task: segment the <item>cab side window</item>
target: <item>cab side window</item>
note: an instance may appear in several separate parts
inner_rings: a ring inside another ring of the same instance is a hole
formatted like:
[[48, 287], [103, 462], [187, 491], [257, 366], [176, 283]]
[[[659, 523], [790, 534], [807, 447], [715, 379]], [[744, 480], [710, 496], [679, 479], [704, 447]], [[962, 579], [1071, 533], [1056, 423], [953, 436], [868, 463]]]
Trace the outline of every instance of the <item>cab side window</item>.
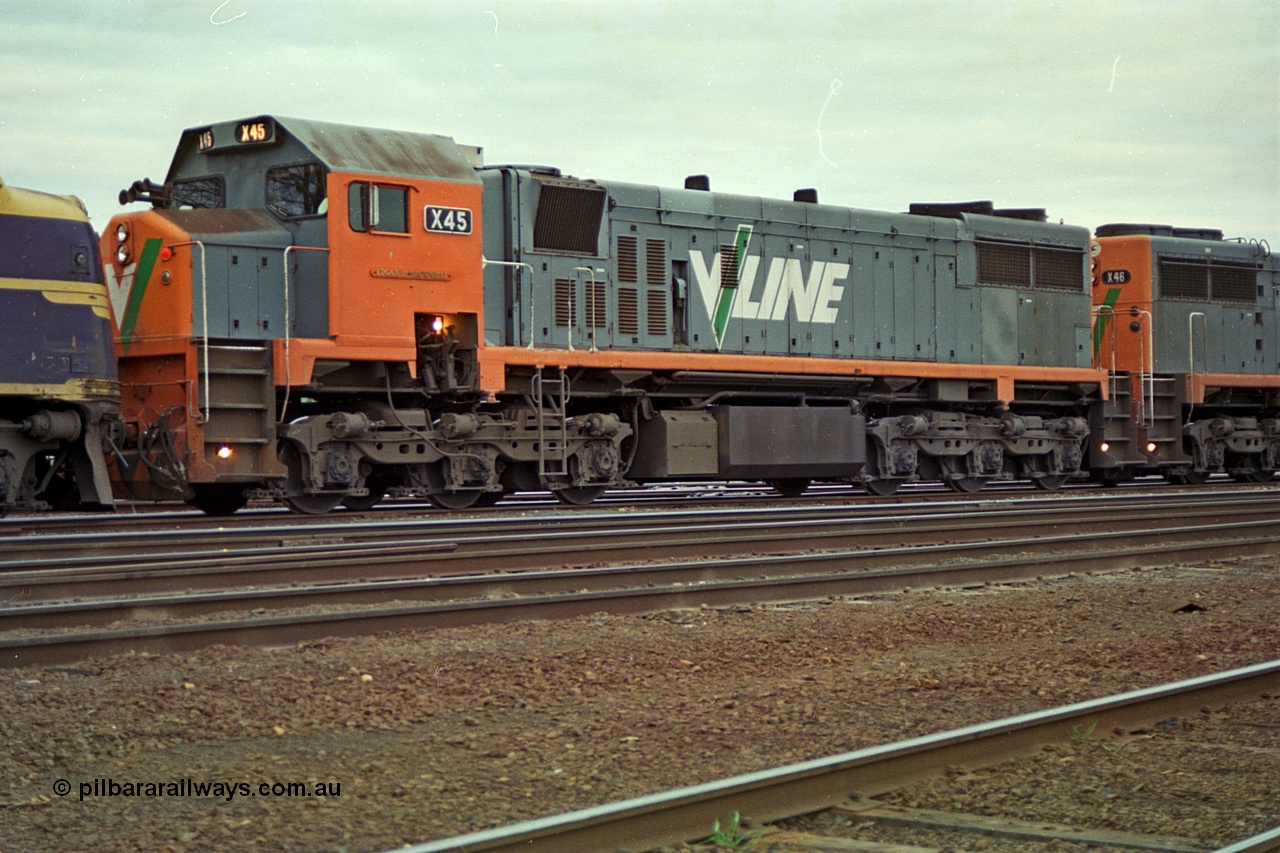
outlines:
[[325, 169], [320, 163], [306, 163], [270, 169], [267, 173], [266, 198], [267, 207], [281, 218], [288, 219], [324, 215], [327, 211]]
[[408, 220], [408, 188], [382, 185], [374, 183], [356, 182], [349, 186], [349, 223], [352, 230], [363, 232], [409, 233]]

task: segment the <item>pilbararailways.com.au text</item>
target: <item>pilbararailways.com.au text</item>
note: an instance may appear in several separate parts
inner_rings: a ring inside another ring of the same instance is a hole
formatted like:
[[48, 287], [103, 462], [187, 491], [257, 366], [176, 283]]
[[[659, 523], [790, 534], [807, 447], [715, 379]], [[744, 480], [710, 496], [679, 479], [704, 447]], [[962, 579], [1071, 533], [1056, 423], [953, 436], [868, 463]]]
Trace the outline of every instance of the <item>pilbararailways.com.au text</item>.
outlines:
[[[237, 797], [295, 797], [308, 798], [341, 796], [341, 783], [336, 781], [322, 782], [263, 782], [259, 783], [218, 781], [214, 782], [197, 781], [189, 778], [163, 782], [129, 780], [122, 783], [110, 777], [78, 782], [79, 801], [96, 798], [154, 798], [165, 797], [188, 798], [218, 798], [230, 803]], [[56, 795], [65, 797], [72, 792], [72, 783], [60, 778], [52, 785]]]

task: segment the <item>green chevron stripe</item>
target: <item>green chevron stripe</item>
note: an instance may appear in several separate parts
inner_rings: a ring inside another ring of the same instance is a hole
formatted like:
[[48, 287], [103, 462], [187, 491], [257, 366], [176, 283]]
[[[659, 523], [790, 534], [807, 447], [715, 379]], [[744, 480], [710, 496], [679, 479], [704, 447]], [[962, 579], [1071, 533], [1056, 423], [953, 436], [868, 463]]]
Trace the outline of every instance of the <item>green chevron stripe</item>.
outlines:
[[1102, 342], [1105, 336], [1106, 327], [1113, 317], [1114, 309], [1121, 292], [1121, 288], [1112, 288], [1107, 291], [1101, 306], [1111, 310], [1098, 312], [1093, 332], [1093, 364], [1098, 364]]
[[[737, 287], [727, 287], [722, 283], [718, 295], [713, 320], [713, 328], [718, 349], [722, 344]], [[740, 279], [752, 231], [752, 225], [743, 224], [738, 226], [735, 240], [736, 260], [737, 268], [735, 272], [734, 280], [740, 283]]]
[[163, 242], [160, 238], [151, 238], [146, 240], [138, 262], [134, 280], [126, 306], [120, 329], [121, 342], [123, 350], [127, 354], [131, 345], [142, 301]]

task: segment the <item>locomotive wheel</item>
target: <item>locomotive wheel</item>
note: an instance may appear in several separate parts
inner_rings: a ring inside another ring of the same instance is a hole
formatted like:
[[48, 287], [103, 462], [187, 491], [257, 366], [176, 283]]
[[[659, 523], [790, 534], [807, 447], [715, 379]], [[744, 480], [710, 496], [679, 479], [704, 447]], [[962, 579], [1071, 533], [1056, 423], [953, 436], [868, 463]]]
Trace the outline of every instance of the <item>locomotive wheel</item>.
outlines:
[[245, 506], [248, 501], [243, 484], [192, 484], [194, 495], [186, 502], [208, 515], [213, 516], [230, 516]]
[[344, 496], [340, 494], [329, 495], [322, 494], [320, 495], [295, 495], [282, 498], [283, 503], [293, 512], [306, 515], [325, 515], [344, 502]]
[[1040, 490], [1051, 491], [1061, 490], [1069, 478], [1068, 475], [1059, 475], [1034, 475], [1030, 477], [1031, 481], [1035, 487]]
[[605, 492], [606, 486], [590, 486], [586, 487], [566, 488], [553, 491], [554, 496], [561, 504], [573, 506], [585, 506], [590, 504]]
[[890, 496], [898, 492], [905, 480], [901, 479], [887, 478], [878, 478], [864, 481], [863, 486], [869, 494], [880, 496]]
[[371, 488], [369, 494], [363, 497], [346, 497], [342, 499], [341, 505], [347, 509], [356, 512], [363, 512], [372, 509], [385, 496], [385, 492], [376, 488]]
[[506, 493], [501, 491], [487, 491], [481, 493], [472, 506], [483, 507], [490, 507], [495, 505], [504, 498]]
[[977, 477], [959, 477], [947, 479], [946, 484], [954, 491], [967, 494], [979, 492], [984, 488], [988, 481], [987, 478]]
[[1208, 480], [1210, 475], [1209, 472], [1200, 470], [1190, 470], [1182, 474], [1183, 482], [1188, 485], [1204, 485]]
[[797, 498], [803, 495], [808, 488], [812, 481], [806, 478], [784, 478], [782, 479], [775, 479], [766, 481], [769, 486], [783, 496], [790, 498]]
[[428, 495], [428, 501], [438, 508], [453, 510], [459, 510], [468, 508], [475, 504], [485, 492], [478, 490], [460, 490], [462, 491], [446, 492]]
[[1274, 477], [1274, 473], [1269, 471], [1261, 471], [1256, 470], [1245, 472], [1238, 472], [1233, 475], [1233, 479], [1237, 482], [1242, 483], [1263, 483], [1270, 482]]

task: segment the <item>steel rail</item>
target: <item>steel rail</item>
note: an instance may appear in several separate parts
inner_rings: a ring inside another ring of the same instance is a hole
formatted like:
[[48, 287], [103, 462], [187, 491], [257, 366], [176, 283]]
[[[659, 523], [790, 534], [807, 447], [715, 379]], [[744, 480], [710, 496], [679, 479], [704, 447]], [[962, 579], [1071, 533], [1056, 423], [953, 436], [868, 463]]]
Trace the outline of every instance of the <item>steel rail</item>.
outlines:
[[631, 514], [600, 510], [538, 513], [513, 517], [484, 514], [462, 518], [453, 517], [380, 520], [344, 517], [288, 524], [227, 525], [216, 528], [107, 531], [77, 530], [61, 534], [25, 528], [7, 531], [0, 525], [0, 550], [11, 555], [5, 566], [9, 570], [35, 570], [72, 557], [91, 557], [104, 564], [150, 554], [169, 555], [204, 547], [222, 552], [233, 549], [254, 549], [271, 542], [275, 547], [321, 537], [332, 544], [430, 536], [475, 539], [506, 534], [527, 537], [530, 527], [571, 535], [629, 529], [644, 524], [688, 524], [694, 520], [717, 526], [740, 526], [763, 520], [775, 525], [780, 519], [845, 523], [893, 523], [929, 517], [959, 519], [998, 515], [1041, 518], [1057, 514], [1072, 522], [1082, 510], [1098, 514], [1198, 507], [1220, 508], [1222, 512], [1280, 507], [1280, 490], [1254, 490], [1191, 496], [1182, 493], [1148, 496], [1099, 494], [919, 504], [821, 505], [810, 504], [733, 508], [657, 509]]
[[267, 585], [347, 581], [355, 571], [364, 578], [528, 570], [601, 561], [707, 558], [731, 559], [746, 554], [841, 548], [871, 549], [914, 544], [977, 542], [1037, 529], [1071, 529], [1073, 535], [1101, 538], [1127, 532], [1137, 523], [1166, 527], [1182, 513], [1200, 526], [1225, 520], [1271, 520], [1280, 516], [1276, 501], [1231, 503], [1209, 509], [1201, 503], [1160, 503], [1155, 507], [1131, 506], [1121, 513], [1112, 506], [1020, 511], [1014, 520], [984, 512], [933, 513], [907, 518], [879, 515], [852, 519], [810, 514], [764, 514], [741, 518], [690, 516], [699, 524], [682, 526], [665, 513], [654, 519], [608, 516], [588, 525], [510, 526], [486, 535], [449, 524], [441, 536], [401, 537], [382, 532], [382, 539], [325, 535], [310, 543], [295, 537], [258, 548], [209, 548], [188, 553], [171, 551], [163, 557], [129, 558], [119, 555], [88, 565], [78, 561], [73, 568], [17, 568], [50, 565], [39, 558], [17, 563], [0, 576], [0, 601], [20, 602], [145, 593], [159, 589], [208, 590], [236, 583]]
[[1280, 827], [1267, 831], [1220, 849], [1214, 853], [1267, 853], [1267, 851], [1280, 851]]
[[[612, 853], [622, 846], [635, 851], [705, 837], [714, 821], [728, 823], [736, 812], [758, 824], [834, 806], [857, 791], [873, 796], [939, 775], [946, 766], [985, 767], [1032, 753], [1047, 743], [1065, 741], [1080, 731], [1112, 732], [1138, 729], [1167, 718], [1195, 712], [1199, 707], [1253, 700], [1280, 690], [1280, 660], [925, 736], [678, 789], [398, 849], [400, 853], [552, 853], [567, 851]], [[1241, 851], [1269, 850], [1276, 840], [1270, 833], [1242, 843]]]
[[[446, 627], [537, 618], [559, 619], [599, 612], [633, 613], [678, 607], [713, 606], [865, 594], [926, 586], [967, 586], [1097, 570], [1163, 565], [1224, 554], [1274, 554], [1280, 541], [1279, 520], [1210, 527], [1118, 533], [1084, 540], [1076, 536], [871, 551], [826, 552], [596, 569], [325, 585], [302, 588], [251, 589], [193, 596], [141, 596], [117, 600], [14, 606], [0, 609], [0, 625], [27, 630], [98, 624], [151, 613], [166, 618], [277, 606], [365, 604], [367, 608], [191, 623], [0, 637], [0, 666], [69, 663], [88, 657], [133, 651], [176, 652], [217, 644], [276, 645], [333, 636], [358, 636], [382, 631]], [[1005, 558], [993, 559], [998, 546]], [[1111, 547], [1096, 547], [1104, 537]]]

